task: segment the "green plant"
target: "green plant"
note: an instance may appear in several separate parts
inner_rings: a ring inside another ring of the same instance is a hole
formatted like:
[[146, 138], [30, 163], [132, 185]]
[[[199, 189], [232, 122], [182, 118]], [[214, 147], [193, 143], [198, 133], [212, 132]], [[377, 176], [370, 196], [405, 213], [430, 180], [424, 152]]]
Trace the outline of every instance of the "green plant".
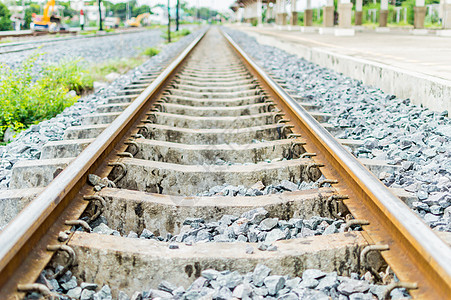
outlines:
[[142, 55], [143, 55], [147, 56], [152, 57], [160, 53], [161, 50], [157, 48], [153, 47], [148, 47], [150, 48], [146, 48], [142, 53]]
[[6, 5], [1, 2], [0, 3], [0, 31], [12, 30], [12, 23], [10, 19], [11, 15], [11, 14]]
[[[171, 36], [171, 42], [175, 42], [179, 40], [181, 37], [189, 35], [191, 32], [191, 31], [185, 28], [184, 29], [177, 31], [172, 32], [172, 30], [170, 34]], [[162, 38], [167, 39], [168, 35], [167, 27], [162, 30], [162, 34], [161, 36]]]
[[70, 89], [79, 89], [83, 82], [78, 76], [79, 69], [74, 67], [77, 62], [65, 62], [61, 64], [53, 64], [43, 67], [38, 78], [33, 78], [36, 71], [34, 67], [37, 59], [40, 55], [36, 54], [31, 56], [15, 69], [12, 69], [6, 65], [0, 65], [0, 139], [3, 139], [5, 130], [9, 127], [17, 131], [22, 130], [33, 124], [52, 117], [63, 111], [66, 107], [70, 106], [76, 101], [78, 97], [70, 96], [68, 93]]

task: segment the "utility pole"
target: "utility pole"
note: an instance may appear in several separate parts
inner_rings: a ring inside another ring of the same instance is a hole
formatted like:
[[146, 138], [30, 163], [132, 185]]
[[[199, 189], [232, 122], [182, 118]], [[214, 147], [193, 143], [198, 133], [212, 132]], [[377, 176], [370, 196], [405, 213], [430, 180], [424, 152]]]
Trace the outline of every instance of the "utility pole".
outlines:
[[176, 7], [176, 31], [179, 31], [179, 8], [180, 4], [179, 0], [177, 0]]
[[168, 43], [172, 42], [171, 41], [171, 36], [170, 23], [171, 19], [170, 14], [170, 0], [168, 0], [167, 4], [168, 8], [167, 6], [168, 14]]
[[126, 20], [129, 20], [130, 18], [130, 11], [129, 0], [127, 0], [126, 5]]
[[103, 31], [102, 20], [101, 5], [101, 0], [98, 0], [99, 12], [99, 31]]

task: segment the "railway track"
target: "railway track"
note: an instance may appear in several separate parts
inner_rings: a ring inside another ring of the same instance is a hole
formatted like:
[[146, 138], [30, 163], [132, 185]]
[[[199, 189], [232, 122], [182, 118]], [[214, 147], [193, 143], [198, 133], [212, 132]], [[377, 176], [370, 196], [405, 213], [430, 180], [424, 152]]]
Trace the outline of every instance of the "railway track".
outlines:
[[[135, 33], [142, 31], [144, 29], [133, 29], [110, 33], [106, 33], [82, 35], [77, 35], [77, 32], [63, 32], [60, 34], [68, 35], [70, 34], [71, 36], [60, 37], [49, 39], [42, 39], [11, 42], [0, 44], [0, 55], [4, 54], [20, 52], [32, 50], [37, 49], [41, 46], [53, 43], [65, 42], [69, 40], [85, 39], [90, 38], [101, 37], [105, 37], [124, 34]], [[20, 36], [40, 36], [51, 35], [42, 32], [36, 35], [31, 34], [17, 35]], [[1, 38], [8, 37], [9, 35], [5, 35]], [[13, 38], [18, 36], [11, 35]]]
[[[388, 265], [400, 281], [387, 282], [387, 294], [394, 287], [406, 287], [415, 299], [444, 299], [451, 294], [450, 248], [441, 240], [325, 129], [328, 116], [315, 113], [310, 114], [275, 81], [255, 64], [228, 35], [222, 35], [216, 28], [196, 39], [160, 73], [151, 70], [103, 106], [99, 106], [97, 114], [86, 116], [83, 126], [74, 126], [66, 131], [64, 140], [47, 144], [40, 160], [17, 164], [7, 200], [23, 203], [24, 208], [0, 234], [0, 293], [6, 299], [23, 298], [28, 292], [52, 293], [43, 283], [34, 284], [47, 265], [66, 264], [65, 268], [53, 276], [58, 277], [68, 270], [83, 281], [110, 285], [115, 297], [119, 289], [130, 295], [135, 291], [155, 288], [163, 279], [187, 287], [206, 269], [228, 270], [247, 273], [263, 262], [277, 274], [296, 276], [311, 268], [347, 275], [353, 272], [372, 274], [376, 280]], [[308, 219], [315, 216], [326, 217], [341, 227], [327, 235], [305, 236], [292, 225], [289, 235], [280, 236], [268, 231], [263, 238], [242, 234], [241, 229], [251, 227], [266, 218], [288, 224], [295, 219]], [[202, 242], [183, 241], [182, 235], [187, 225], [192, 229], [205, 229], [226, 215], [241, 215], [238, 231], [228, 235], [210, 230]], [[102, 217], [114, 231], [114, 236], [90, 232]], [[134, 239], [126, 234], [131, 231], [141, 234], [150, 231], [160, 239]], [[217, 187], [226, 183], [239, 189], [230, 188], [227, 194], [236, 197], [223, 197]], [[362, 231], [347, 231], [358, 226]], [[260, 251], [269, 247], [277, 251]], [[222, 243], [207, 242], [224, 239]]]

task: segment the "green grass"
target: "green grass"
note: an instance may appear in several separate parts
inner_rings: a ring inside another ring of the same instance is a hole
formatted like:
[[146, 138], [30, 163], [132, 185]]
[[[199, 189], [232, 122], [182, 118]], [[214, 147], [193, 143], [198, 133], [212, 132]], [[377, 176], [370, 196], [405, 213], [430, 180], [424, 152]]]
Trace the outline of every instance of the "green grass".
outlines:
[[[43, 66], [37, 79], [35, 78], [36, 62], [41, 54], [32, 55], [18, 67], [13, 69], [4, 64], [0, 64], [0, 143], [2, 143], [6, 129], [11, 128], [18, 133], [32, 125], [51, 118], [62, 112], [65, 108], [74, 104], [80, 95], [93, 89], [93, 81], [106, 81], [105, 76], [113, 72], [123, 74], [145, 62], [151, 56], [158, 55], [159, 49], [155, 48], [147, 48], [141, 55], [136, 57], [111, 60], [101, 63], [91, 65], [79, 60], [63, 60], [58, 63]], [[67, 93], [73, 89], [78, 96], [71, 96]]]
[[[182, 38], [183, 37], [188, 35], [192, 32], [191, 31], [185, 28], [178, 31], [171, 32], [171, 42], [175, 42]], [[167, 39], [168, 33], [167, 28], [166, 28], [164, 29], [163, 29], [161, 37], [165, 39]]]
[[147, 57], [152, 57], [160, 53], [161, 50], [157, 48], [153, 47], [148, 47], [150, 48], [146, 48], [142, 53], [142, 55], [149, 56]]
[[68, 107], [74, 104], [79, 96], [69, 96], [68, 91], [73, 90], [80, 92], [85, 89], [92, 87], [92, 80], [88, 77], [86, 72], [79, 67], [79, 61], [64, 61], [58, 64], [50, 64], [43, 67], [38, 78], [34, 79], [33, 66], [40, 55], [33, 55], [22, 63], [18, 68], [12, 69], [5, 65], [0, 65], [0, 140], [3, 140], [5, 130], [9, 127], [16, 131], [20, 131], [27, 128], [31, 125], [50, 118], [54, 117]]

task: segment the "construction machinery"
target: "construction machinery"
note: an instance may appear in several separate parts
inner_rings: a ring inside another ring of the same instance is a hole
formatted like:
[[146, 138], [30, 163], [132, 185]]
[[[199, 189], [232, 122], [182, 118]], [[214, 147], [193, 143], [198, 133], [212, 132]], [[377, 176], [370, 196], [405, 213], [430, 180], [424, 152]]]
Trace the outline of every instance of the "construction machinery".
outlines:
[[55, 0], [49, 0], [44, 7], [43, 16], [34, 14], [32, 16], [32, 22], [30, 25], [30, 29], [33, 31], [40, 31], [55, 32], [59, 31], [64, 30], [61, 21], [62, 21], [60, 16], [56, 15], [56, 9]]
[[126, 25], [130, 27], [140, 27], [142, 26], [141, 21], [142, 21], [150, 16], [150, 13], [144, 13], [139, 15], [135, 18], [131, 18], [131, 19], [126, 21]]

